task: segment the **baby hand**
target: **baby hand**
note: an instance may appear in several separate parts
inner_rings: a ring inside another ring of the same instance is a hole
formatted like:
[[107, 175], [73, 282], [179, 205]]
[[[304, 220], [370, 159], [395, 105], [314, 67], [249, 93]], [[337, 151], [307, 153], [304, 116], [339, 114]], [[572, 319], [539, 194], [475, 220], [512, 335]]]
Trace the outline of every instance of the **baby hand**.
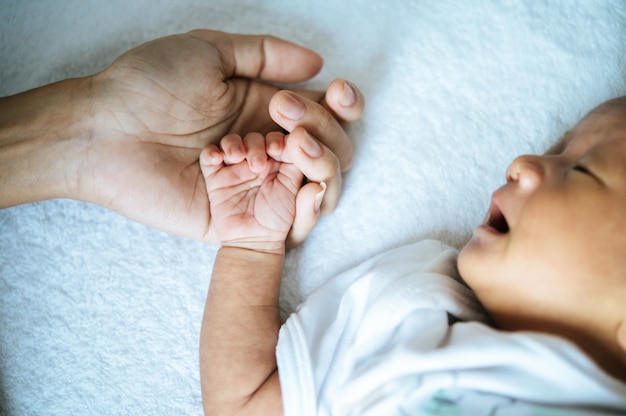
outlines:
[[[201, 152], [200, 165], [205, 181], [210, 205], [211, 223], [218, 238], [223, 246], [232, 246], [260, 251], [284, 251], [286, 238], [293, 224], [296, 213], [296, 200], [301, 199], [316, 206], [308, 212], [318, 211], [324, 193], [319, 191], [320, 184], [309, 184], [302, 188], [304, 176], [300, 169], [290, 161], [289, 153], [286, 149], [286, 137], [283, 133], [272, 132], [264, 136], [259, 133], [249, 133], [243, 138], [236, 134], [229, 134], [221, 139], [219, 146], [209, 145]], [[316, 194], [310, 194], [313, 188], [308, 185], [314, 185]]]

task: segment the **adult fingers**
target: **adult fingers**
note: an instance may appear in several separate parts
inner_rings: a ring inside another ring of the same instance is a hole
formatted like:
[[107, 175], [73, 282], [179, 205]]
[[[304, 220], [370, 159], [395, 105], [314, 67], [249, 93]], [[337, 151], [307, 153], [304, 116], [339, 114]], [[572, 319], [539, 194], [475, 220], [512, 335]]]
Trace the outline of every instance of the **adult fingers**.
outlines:
[[341, 191], [341, 175], [339, 161], [333, 152], [317, 140], [302, 127], [298, 127], [288, 135], [286, 142], [286, 150], [291, 160], [310, 181], [319, 183], [324, 182], [326, 187], [324, 198], [321, 204], [321, 213], [326, 214], [332, 212], [338, 203]]
[[296, 93], [306, 98], [319, 103], [331, 113], [344, 127], [361, 118], [365, 105], [365, 99], [363, 93], [352, 83], [344, 79], [339, 78], [332, 81], [325, 92], [306, 90], [295, 90]]
[[301, 243], [305, 239], [316, 224], [319, 219], [321, 204], [325, 193], [326, 187], [325, 183], [316, 183], [312, 182], [303, 186], [299, 191], [296, 198], [296, 210], [293, 224], [286, 241], [287, 247], [293, 247]]
[[[364, 108], [364, 99], [362, 93], [349, 82], [338, 79], [331, 83], [325, 95], [321, 97], [319, 92], [307, 91], [302, 91], [298, 94], [286, 90], [277, 92], [271, 99], [269, 109], [270, 115], [275, 122], [287, 131], [292, 131], [298, 126], [303, 127], [327, 146], [338, 157], [342, 171], [348, 170], [352, 162], [353, 152], [353, 145], [344, 128], [348, 124], [360, 118]], [[316, 102], [321, 99], [322, 103]]]
[[360, 119], [363, 113], [365, 105], [365, 98], [359, 89], [349, 81], [341, 79], [335, 79], [329, 84], [322, 104], [331, 111], [335, 118], [345, 125]]
[[188, 33], [210, 43], [218, 49], [225, 68], [227, 78], [234, 76], [253, 78], [260, 78], [267, 81], [276, 82], [300, 82], [311, 78], [320, 71], [323, 61], [320, 55], [311, 50], [291, 42], [275, 37], [267, 35], [245, 35], [206, 30], [196, 30]]

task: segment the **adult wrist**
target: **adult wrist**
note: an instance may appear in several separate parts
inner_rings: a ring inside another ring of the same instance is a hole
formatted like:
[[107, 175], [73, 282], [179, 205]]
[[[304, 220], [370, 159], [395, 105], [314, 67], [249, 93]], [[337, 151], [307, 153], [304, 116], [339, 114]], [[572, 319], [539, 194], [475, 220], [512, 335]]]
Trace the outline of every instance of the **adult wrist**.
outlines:
[[80, 166], [86, 162], [80, 156], [89, 145], [93, 132], [93, 122], [89, 78], [77, 78], [62, 81], [11, 96], [0, 98], [0, 196], [0, 207], [4, 207], [53, 198], [69, 198], [80, 199]]

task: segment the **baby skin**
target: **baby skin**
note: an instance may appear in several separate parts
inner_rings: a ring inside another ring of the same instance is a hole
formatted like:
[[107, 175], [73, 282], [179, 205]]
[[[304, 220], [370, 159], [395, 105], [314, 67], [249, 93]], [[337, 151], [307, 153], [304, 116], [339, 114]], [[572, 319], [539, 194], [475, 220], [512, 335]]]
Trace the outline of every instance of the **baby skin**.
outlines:
[[[506, 331], [529, 331], [553, 334], [573, 342], [609, 374], [626, 382], [626, 179], [626, 98], [622, 97], [603, 104], [588, 114], [544, 155], [524, 155], [515, 159], [506, 171], [506, 184], [494, 192], [486, 219], [460, 253], [458, 263], [460, 274], [479, 299], [498, 329]], [[282, 414], [282, 401], [275, 352], [280, 324], [278, 298], [287, 234], [293, 220], [315, 224], [324, 188], [318, 181], [301, 186], [310, 159], [304, 156], [308, 136], [295, 131], [289, 137], [279, 134], [224, 137], [219, 149], [213, 145], [203, 151], [200, 161], [207, 184], [211, 210], [222, 246], [216, 258], [203, 321], [200, 358], [204, 408], [206, 414]]]
[[202, 325], [200, 356], [204, 414], [227, 414], [247, 411], [251, 414], [269, 415], [282, 413], [275, 349], [281, 323], [278, 306], [278, 298], [287, 236], [295, 220], [314, 225], [319, 215], [326, 186], [324, 182], [309, 182], [303, 186], [304, 173], [311, 162], [311, 155], [316, 156], [325, 151], [303, 129], [297, 129], [288, 136], [275, 132], [264, 135], [252, 132], [243, 138], [234, 134], [225, 136], [217, 147], [213, 145], [204, 149], [200, 157], [200, 165], [207, 184], [207, 190], [216, 233], [221, 243], [214, 267]]
[[558, 335], [573, 341], [611, 375], [626, 381], [626, 214], [626, 96], [603, 103], [587, 115], [544, 155], [526, 155], [516, 158], [506, 171], [506, 184], [493, 193], [487, 220], [477, 228], [472, 238], [459, 255], [459, 271], [490, 315], [498, 328], [511, 331], [538, 331]]

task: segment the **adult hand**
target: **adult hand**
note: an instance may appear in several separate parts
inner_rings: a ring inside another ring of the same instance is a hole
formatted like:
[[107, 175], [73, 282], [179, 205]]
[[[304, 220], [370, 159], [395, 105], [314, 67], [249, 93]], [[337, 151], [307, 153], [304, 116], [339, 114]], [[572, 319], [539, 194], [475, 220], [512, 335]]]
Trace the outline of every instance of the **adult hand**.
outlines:
[[[363, 109], [363, 98], [359, 91], [343, 80], [333, 80], [326, 92], [302, 91], [282, 91], [266, 82], [290, 83], [303, 81], [315, 75], [321, 67], [322, 59], [314, 52], [283, 40], [268, 36], [233, 35], [221, 32], [200, 30], [158, 39], [139, 46], [122, 55], [107, 69], [88, 77], [63, 81], [0, 100], [0, 207], [58, 197], [78, 199], [110, 208], [131, 219], [168, 232], [196, 240], [214, 242], [205, 185], [198, 162], [199, 153], [207, 144], [216, 143], [227, 133], [245, 134], [251, 131], [264, 133], [281, 128], [302, 136], [305, 130], [322, 141], [324, 151], [306, 173], [316, 177], [328, 176], [329, 192], [323, 206], [325, 213], [335, 207], [340, 187], [340, 175], [335, 167], [348, 168], [352, 155], [352, 145], [343, 128], [346, 124], [359, 118]], [[294, 224], [295, 235], [299, 227], [310, 228], [311, 224]]]
[[[213, 242], [206, 190], [198, 162], [199, 153], [208, 143], [216, 143], [227, 133], [245, 134], [251, 131], [265, 133], [281, 127], [290, 132], [299, 125], [323, 142], [325, 151], [307, 173], [329, 184], [328, 196], [323, 208], [326, 213], [336, 206], [341, 186], [340, 167], [344, 169], [351, 165], [352, 145], [343, 128], [345, 124], [359, 118], [363, 109], [363, 96], [347, 82], [338, 79], [331, 83], [326, 93], [309, 91], [294, 92], [282, 91], [261, 81], [288, 83], [302, 81], [316, 75], [323, 62], [316, 53], [280, 39], [268, 36], [247, 36], [200, 30], [163, 38], [141, 45], [118, 58], [109, 68], [92, 77], [93, 111], [99, 125], [82, 159], [88, 161], [78, 170], [80, 198], [112, 209], [128, 217], [156, 228], [194, 239]], [[296, 223], [294, 233], [305, 235], [312, 225]]]

